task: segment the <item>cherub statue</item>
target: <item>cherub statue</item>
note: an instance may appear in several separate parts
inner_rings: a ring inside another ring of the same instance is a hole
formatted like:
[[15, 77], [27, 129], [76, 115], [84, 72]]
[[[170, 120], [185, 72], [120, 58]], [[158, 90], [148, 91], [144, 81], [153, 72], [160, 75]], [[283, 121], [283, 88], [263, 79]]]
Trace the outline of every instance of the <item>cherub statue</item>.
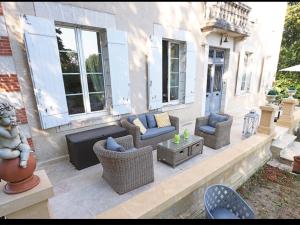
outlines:
[[0, 105], [0, 159], [12, 159], [20, 157], [20, 167], [25, 168], [27, 167], [27, 163], [31, 149], [26, 139], [19, 130], [16, 121], [16, 115], [14, 107], [8, 103], [3, 103], [3, 101]]

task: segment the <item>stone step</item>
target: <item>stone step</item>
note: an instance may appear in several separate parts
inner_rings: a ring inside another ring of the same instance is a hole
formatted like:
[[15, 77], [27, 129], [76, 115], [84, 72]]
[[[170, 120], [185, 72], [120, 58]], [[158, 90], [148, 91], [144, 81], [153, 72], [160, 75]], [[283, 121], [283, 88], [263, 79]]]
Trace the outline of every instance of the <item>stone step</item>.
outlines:
[[288, 147], [293, 144], [293, 143], [297, 137], [295, 135], [287, 134], [286, 134], [281, 137], [277, 139], [272, 142], [271, 149], [277, 150], [279, 151], [284, 149]]
[[273, 140], [275, 140], [281, 138], [286, 134], [288, 134], [289, 128], [280, 126], [275, 126], [275, 137], [274, 135]]
[[287, 148], [282, 150], [281, 152], [280, 150], [280, 158], [293, 162], [294, 160], [294, 156], [300, 155], [300, 145], [299, 147], [300, 143], [298, 142], [294, 142], [297, 144], [294, 144], [291, 146]]

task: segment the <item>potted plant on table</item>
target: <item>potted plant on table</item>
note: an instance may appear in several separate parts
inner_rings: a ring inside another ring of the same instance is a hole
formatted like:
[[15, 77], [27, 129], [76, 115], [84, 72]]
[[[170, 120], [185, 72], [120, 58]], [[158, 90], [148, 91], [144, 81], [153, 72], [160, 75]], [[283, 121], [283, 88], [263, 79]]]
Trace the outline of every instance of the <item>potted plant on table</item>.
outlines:
[[297, 92], [294, 86], [290, 86], [288, 89], [288, 92], [289, 98], [293, 98], [293, 97], [296, 93]]
[[266, 99], [268, 103], [267, 104], [267, 105], [271, 105], [275, 100], [278, 94], [277, 90], [276, 89], [273, 89], [269, 90], [266, 96]]

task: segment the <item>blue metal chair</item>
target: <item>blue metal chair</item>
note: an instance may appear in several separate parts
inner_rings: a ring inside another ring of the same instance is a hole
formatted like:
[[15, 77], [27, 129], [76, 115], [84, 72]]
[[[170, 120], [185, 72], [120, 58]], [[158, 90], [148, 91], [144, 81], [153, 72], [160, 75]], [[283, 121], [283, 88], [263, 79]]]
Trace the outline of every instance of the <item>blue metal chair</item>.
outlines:
[[254, 213], [250, 206], [244, 201], [238, 193], [229, 187], [220, 184], [216, 184], [211, 186], [206, 189], [204, 196], [204, 200], [206, 216], [209, 219], [254, 219]]

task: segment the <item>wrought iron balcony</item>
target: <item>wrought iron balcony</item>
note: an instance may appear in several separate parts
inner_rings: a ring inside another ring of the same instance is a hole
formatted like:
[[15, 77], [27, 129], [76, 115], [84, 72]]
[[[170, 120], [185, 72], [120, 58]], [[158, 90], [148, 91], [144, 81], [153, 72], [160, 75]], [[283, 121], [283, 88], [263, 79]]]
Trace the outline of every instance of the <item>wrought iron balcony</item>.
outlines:
[[240, 2], [206, 2], [206, 6], [205, 19], [204, 23], [201, 29], [203, 33], [211, 31], [222, 33], [227, 33], [233, 37], [244, 37], [248, 36], [251, 26], [248, 21], [249, 13], [251, 9], [250, 7]]

